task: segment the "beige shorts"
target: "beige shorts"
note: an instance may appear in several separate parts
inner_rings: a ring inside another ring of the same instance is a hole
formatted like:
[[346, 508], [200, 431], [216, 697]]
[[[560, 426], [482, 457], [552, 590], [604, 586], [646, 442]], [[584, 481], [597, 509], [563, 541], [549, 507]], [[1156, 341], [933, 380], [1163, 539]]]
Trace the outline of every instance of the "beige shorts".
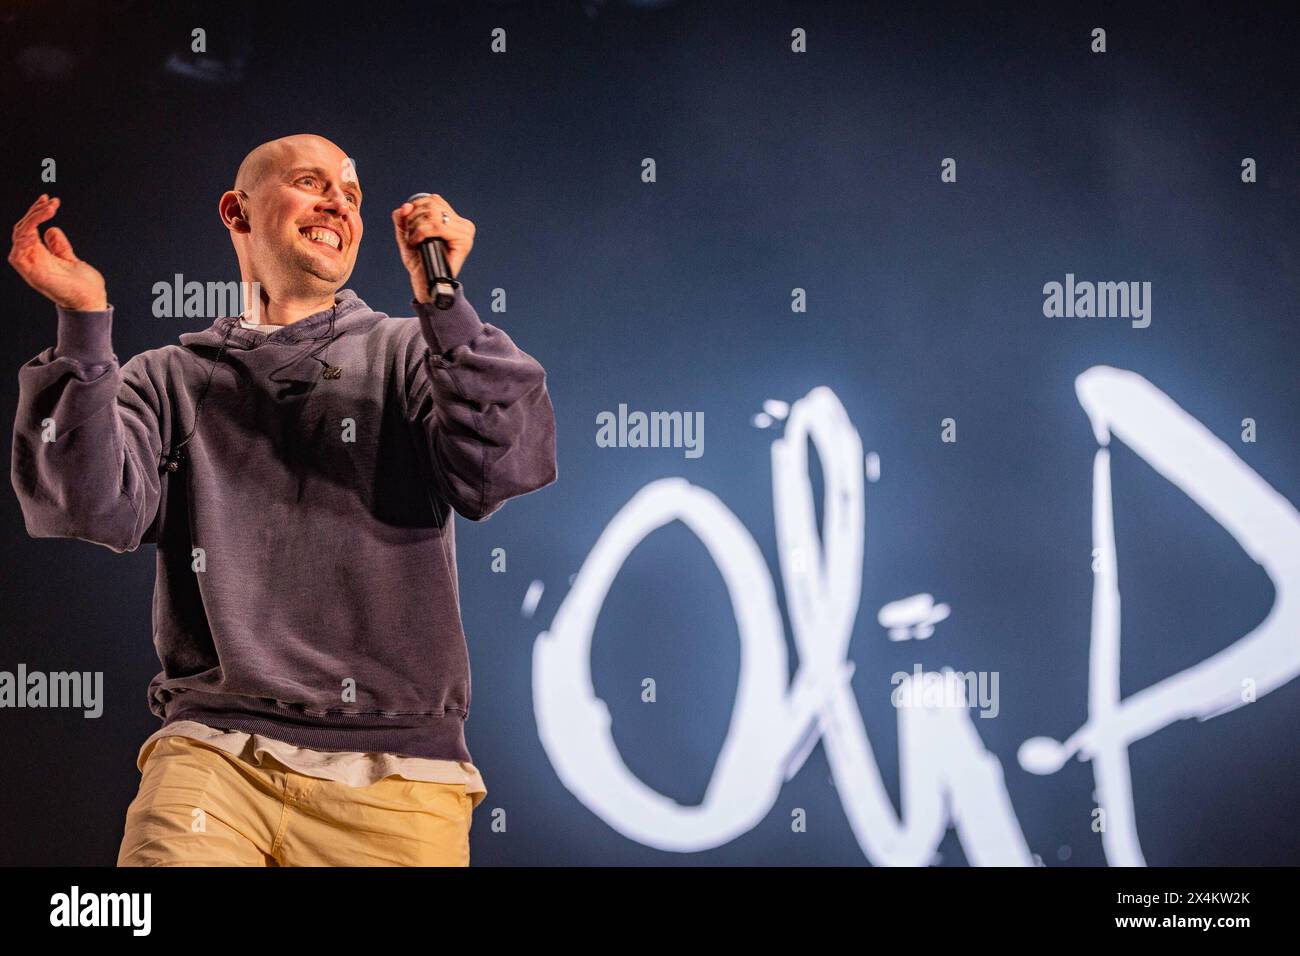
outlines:
[[464, 784], [445, 784], [390, 777], [363, 788], [301, 774], [268, 757], [265, 766], [256, 766], [192, 738], [177, 735], [160, 738], [145, 762], [138, 794], [129, 806], [117, 866], [468, 866], [473, 801]]

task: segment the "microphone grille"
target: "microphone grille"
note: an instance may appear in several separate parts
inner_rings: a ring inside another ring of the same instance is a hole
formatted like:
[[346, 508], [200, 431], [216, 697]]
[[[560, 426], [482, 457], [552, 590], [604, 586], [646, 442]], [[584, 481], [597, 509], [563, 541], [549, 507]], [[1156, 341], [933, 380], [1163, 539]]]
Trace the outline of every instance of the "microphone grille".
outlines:
[[413, 202], [418, 199], [424, 198], [430, 196], [431, 194], [424, 192], [421, 192], [414, 194], [408, 198], [407, 202]]

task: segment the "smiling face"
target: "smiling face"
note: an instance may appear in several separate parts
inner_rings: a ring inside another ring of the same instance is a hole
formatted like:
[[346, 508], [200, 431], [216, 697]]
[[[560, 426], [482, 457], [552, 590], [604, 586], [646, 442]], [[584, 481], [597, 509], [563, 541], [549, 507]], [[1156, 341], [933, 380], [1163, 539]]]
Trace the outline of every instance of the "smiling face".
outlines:
[[360, 208], [362, 197], [354, 163], [334, 143], [315, 135], [296, 135], [267, 143], [254, 150], [241, 164], [234, 189], [222, 196], [221, 213], [231, 231], [245, 281], [258, 281], [271, 299], [321, 296], [339, 291], [352, 273], [363, 230]]

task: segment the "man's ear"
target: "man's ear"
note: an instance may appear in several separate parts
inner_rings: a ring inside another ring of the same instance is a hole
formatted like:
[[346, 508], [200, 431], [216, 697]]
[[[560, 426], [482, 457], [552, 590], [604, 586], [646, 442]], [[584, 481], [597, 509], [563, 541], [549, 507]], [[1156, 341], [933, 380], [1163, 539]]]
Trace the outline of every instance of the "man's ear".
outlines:
[[247, 197], [239, 190], [229, 190], [220, 197], [218, 206], [220, 215], [224, 225], [233, 232], [248, 233], [250, 228], [246, 211], [246, 203]]

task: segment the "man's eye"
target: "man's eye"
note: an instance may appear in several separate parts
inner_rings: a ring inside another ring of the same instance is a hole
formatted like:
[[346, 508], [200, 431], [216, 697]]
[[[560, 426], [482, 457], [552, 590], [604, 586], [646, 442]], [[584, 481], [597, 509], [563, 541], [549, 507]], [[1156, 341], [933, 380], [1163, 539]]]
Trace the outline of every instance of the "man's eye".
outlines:
[[355, 206], [359, 204], [357, 199], [355, 195], [351, 194], [347, 194], [348, 201], [352, 203]]
[[313, 176], [303, 176], [296, 181], [300, 183], [307, 182], [315, 183], [317, 179]]

